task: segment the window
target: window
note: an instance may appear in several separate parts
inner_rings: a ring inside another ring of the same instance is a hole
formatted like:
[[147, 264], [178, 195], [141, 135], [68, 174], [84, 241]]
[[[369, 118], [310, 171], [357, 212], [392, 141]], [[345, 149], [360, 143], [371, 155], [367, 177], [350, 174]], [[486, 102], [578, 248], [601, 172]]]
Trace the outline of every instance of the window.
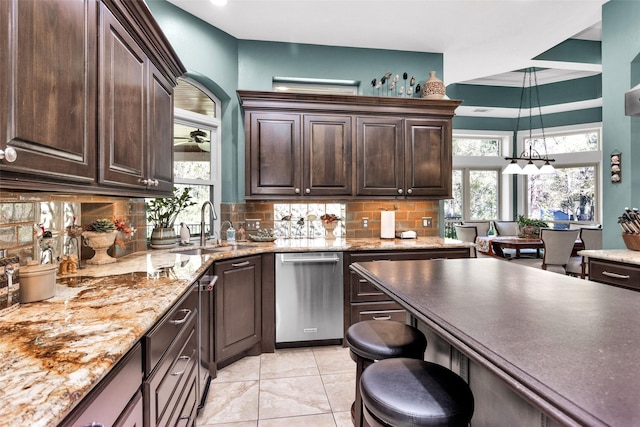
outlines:
[[[570, 222], [595, 223], [599, 222], [600, 214], [598, 179], [601, 168], [600, 128], [575, 126], [567, 129], [548, 133], [545, 138], [547, 152], [549, 156], [556, 159], [554, 166], [558, 173], [551, 175], [532, 175], [526, 181], [526, 207], [527, 217], [541, 219], [553, 224], [553, 228], [568, 228]], [[542, 140], [538, 135], [535, 143], [540, 149]], [[529, 139], [525, 138], [524, 145], [529, 144]]]
[[[188, 79], [179, 79], [178, 84], [174, 91], [174, 142], [173, 146], [174, 164], [174, 178], [175, 186], [180, 191], [185, 187], [190, 187], [192, 196], [196, 204], [180, 213], [175, 223], [176, 231], [182, 221], [189, 226], [192, 235], [200, 235], [200, 210], [204, 201], [208, 200], [212, 201], [219, 215], [221, 194], [220, 185], [220, 158], [221, 148], [219, 135], [221, 135], [220, 118], [220, 102], [203, 87], [196, 82]], [[213, 224], [213, 231], [219, 230], [218, 224]], [[205, 230], [209, 234], [212, 230]]]
[[503, 206], [511, 206], [501, 199], [501, 189], [506, 186], [510, 189], [510, 183], [502, 177], [500, 172], [504, 162], [503, 155], [509, 144], [510, 139], [508, 134], [483, 134], [479, 132], [465, 134], [461, 131], [454, 131], [452, 143], [453, 162], [452, 181], [452, 199], [444, 200], [445, 230], [445, 237], [455, 237], [453, 224], [471, 220], [490, 220], [510, 217]]

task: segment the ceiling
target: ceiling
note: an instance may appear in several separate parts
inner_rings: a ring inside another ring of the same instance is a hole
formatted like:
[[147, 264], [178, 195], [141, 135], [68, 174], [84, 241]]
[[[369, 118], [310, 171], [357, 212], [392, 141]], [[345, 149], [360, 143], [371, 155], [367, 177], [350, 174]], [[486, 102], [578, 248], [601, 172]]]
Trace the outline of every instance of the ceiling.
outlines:
[[218, 7], [205, 0], [167, 0], [175, 5], [239, 39], [398, 50], [437, 53], [443, 53], [445, 84], [465, 82], [483, 84], [521, 86], [521, 76], [510, 72], [532, 66], [551, 69], [537, 76], [540, 84], [601, 73], [600, 65], [535, 61], [531, 59], [569, 38], [600, 40], [601, 5], [608, 0], [337, 0], [229, 0], [226, 6]]

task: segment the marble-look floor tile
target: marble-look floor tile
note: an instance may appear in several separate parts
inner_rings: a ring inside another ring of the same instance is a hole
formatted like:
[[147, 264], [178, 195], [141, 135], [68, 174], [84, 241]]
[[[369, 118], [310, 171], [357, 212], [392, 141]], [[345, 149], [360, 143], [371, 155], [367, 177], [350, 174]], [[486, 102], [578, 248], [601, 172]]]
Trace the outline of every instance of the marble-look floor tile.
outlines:
[[246, 381], [242, 382], [218, 383], [211, 383], [205, 406], [198, 417], [198, 425], [207, 424], [227, 423], [243, 421], [253, 421], [258, 419], [259, 396], [260, 388], [259, 381]]
[[216, 383], [225, 382], [248, 381], [255, 381], [260, 379], [260, 356], [249, 356], [219, 370], [216, 378], [211, 381]]
[[280, 418], [261, 420], [258, 423], [258, 427], [293, 427], [297, 426], [312, 427], [335, 427], [336, 425], [332, 413], [327, 414], [311, 415], [307, 416], [293, 417]]
[[333, 414], [336, 426], [337, 427], [353, 427], [353, 422], [351, 417], [351, 413], [352, 412], [349, 411], [345, 412], [334, 412]]
[[[197, 422], [197, 426], [200, 427], [257, 427], [258, 425], [258, 421], [256, 420], [254, 421], [235, 422], [229, 423], [228, 423], [205, 424], [199, 421]], [[199, 417], [198, 420], [200, 419]]]
[[356, 366], [355, 362], [350, 357], [349, 353], [350, 351], [348, 347], [340, 347], [333, 346], [329, 347], [317, 347], [312, 349], [320, 374], [328, 374], [350, 372], [355, 372]]
[[355, 380], [356, 374], [354, 368], [353, 372], [348, 373], [330, 374], [321, 376], [329, 402], [330, 403], [332, 412], [336, 412], [349, 411], [355, 398]]
[[266, 379], [281, 378], [314, 375], [318, 375], [319, 373], [313, 353], [310, 349], [286, 349], [284, 350], [278, 350], [274, 353], [265, 353], [260, 356], [260, 379]]
[[297, 377], [260, 380], [260, 389], [259, 410], [260, 420], [266, 419], [326, 413], [332, 412], [328, 401], [321, 378], [317, 375], [313, 376]]

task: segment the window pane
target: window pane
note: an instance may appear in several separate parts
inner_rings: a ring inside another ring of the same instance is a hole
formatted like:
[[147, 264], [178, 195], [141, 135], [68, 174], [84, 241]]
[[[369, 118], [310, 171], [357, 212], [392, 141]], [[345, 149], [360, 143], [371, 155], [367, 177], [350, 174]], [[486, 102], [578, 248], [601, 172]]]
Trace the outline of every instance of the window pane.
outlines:
[[199, 89], [191, 84], [181, 79], [178, 79], [178, 83], [174, 90], [174, 107], [215, 118], [216, 116], [216, 107], [215, 102]]
[[557, 173], [552, 175], [534, 175], [529, 177], [528, 188], [529, 205], [528, 212], [529, 217], [547, 221], [560, 220], [594, 221], [597, 209], [595, 195], [596, 181], [595, 166], [588, 167], [556, 168]]
[[498, 171], [492, 170], [472, 170], [469, 172], [470, 198], [470, 220], [496, 219], [498, 216], [498, 182], [499, 176]]
[[569, 153], [595, 151], [599, 149], [599, 132], [587, 132], [567, 135], [546, 136], [544, 140], [540, 137], [531, 139], [525, 138], [525, 147], [529, 147], [530, 141], [533, 141], [533, 149], [537, 150], [540, 155], [544, 156], [546, 143], [546, 151], [548, 154]]
[[444, 205], [445, 219], [461, 219], [463, 210], [463, 193], [462, 170], [453, 170], [452, 175], [452, 194], [453, 198], [444, 201]]
[[[180, 194], [186, 186], [192, 189], [190, 192], [192, 199], [196, 204], [185, 209], [183, 209], [177, 217], [175, 224], [176, 231], [178, 231], [180, 223], [183, 222], [189, 226], [192, 235], [200, 235], [201, 208], [205, 200], [212, 200], [211, 195], [211, 187], [207, 185], [197, 185], [175, 184], [175, 186], [178, 190], [177, 193]], [[207, 216], [206, 222], [207, 226], [210, 224]], [[208, 228], [206, 233], [209, 233]], [[207, 215], [209, 211], [207, 209]]]
[[497, 139], [462, 138], [454, 138], [452, 142], [454, 156], [500, 156], [500, 141]]
[[211, 180], [211, 151], [212, 143], [211, 138], [213, 134], [207, 129], [200, 129], [185, 125], [174, 123], [174, 177], [177, 179], [196, 179], [208, 181]]

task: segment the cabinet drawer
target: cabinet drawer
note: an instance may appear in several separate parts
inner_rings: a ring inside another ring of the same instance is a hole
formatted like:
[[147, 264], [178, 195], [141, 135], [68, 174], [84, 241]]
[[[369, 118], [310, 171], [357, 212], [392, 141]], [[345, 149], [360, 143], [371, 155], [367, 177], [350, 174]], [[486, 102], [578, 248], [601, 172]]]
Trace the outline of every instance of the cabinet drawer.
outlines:
[[355, 273], [351, 273], [350, 278], [350, 301], [353, 302], [382, 301], [389, 301], [390, 297], [362, 277]]
[[194, 376], [193, 381], [188, 384], [183, 393], [185, 398], [180, 402], [179, 411], [176, 411], [170, 424], [177, 427], [190, 426], [194, 425], [197, 414], [197, 404], [198, 406], [197, 393], [196, 378]]
[[589, 276], [590, 280], [601, 282], [607, 284], [626, 287], [633, 289], [640, 290], [640, 267], [618, 263], [593, 259], [589, 259]]
[[406, 311], [400, 305], [392, 301], [387, 302], [372, 303], [360, 304], [351, 304], [350, 309], [350, 319], [352, 324], [365, 320], [391, 320], [405, 322], [406, 320]]
[[197, 316], [198, 297], [197, 292], [192, 292], [190, 289], [184, 299], [175, 305], [173, 309], [156, 324], [149, 333], [144, 336], [143, 340], [145, 347], [145, 361], [144, 368], [145, 376], [149, 376], [152, 372], [160, 359], [171, 345], [172, 341], [194, 321]]
[[142, 382], [142, 352], [141, 345], [137, 344], [96, 387], [80, 405], [61, 425], [66, 426], [83, 426], [90, 425], [94, 422], [106, 425], [113, 425], [129, 407], [129, 403], [139, 389]]
[[178, 338], [174, 344], [167, 352], [166, 356], [161, 360], [155, 373], [145, 384], [145, 392], [149, 403], [150, 425], [169, 425], [168, 421], [173, 418], [185, 391], [192, 379], [196, 378], [197, 358], [197, 337], [195, 322], [191, 322], [191, 328]]

